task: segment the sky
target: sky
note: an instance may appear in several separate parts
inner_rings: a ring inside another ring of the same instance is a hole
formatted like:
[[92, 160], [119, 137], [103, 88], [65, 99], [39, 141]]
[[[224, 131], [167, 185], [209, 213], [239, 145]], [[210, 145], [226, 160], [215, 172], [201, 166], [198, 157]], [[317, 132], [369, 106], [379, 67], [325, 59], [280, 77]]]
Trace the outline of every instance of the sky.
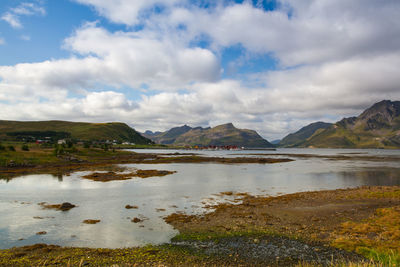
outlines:
[[268, 140], [279, 139], [314, 121], [336, 122], [342, 118], [357, 115], [374, 103], [386, 99], [400, 101], [400, 1], [394, 0], [189, 0], [0, 0], [0, 120], [60, 120], [98, 122], [123, 121], [139, 131], [152, 130], [162, 131], [182, 125], [210, 127], [230, 122], [239, 128], [253, 129]]

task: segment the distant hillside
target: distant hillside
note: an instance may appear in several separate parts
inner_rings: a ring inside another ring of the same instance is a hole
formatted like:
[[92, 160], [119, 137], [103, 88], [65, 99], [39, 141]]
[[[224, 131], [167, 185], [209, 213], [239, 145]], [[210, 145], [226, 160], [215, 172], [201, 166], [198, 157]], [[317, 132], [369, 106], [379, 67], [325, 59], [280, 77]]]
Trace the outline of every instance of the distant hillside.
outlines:
[[277, 139], [269, 142], [274, 145], [278, 145], [281, 141], [281, 139]]
[[331, 123], [320, 122], [316, 122], [308, 125], [302, 128], [298, 131], [294, 133], [288, 135], [281, 140], [278, 145], [282, 147], [292, 147], [300, 145], [313, 135], [317, 130], [329, 128], [333, 124]]
[[346, 148], [400, 148], [400, 101], [393, 101], [385, 100], [375, 104], [366, 110], [360, 115], [356, 117], [345, 118], [326, 129], [322, 131], [317, 132], [301, 145], [303, 147], [323, 147]]
[[192, 128], [186, 125], [179, 127], [172, 128], [171, 130], [158, 134], [152, 136], [147, 134], [147, 136], [157, 143], [164, 144], [170, 144], [183, 146], [188, 145], [194, 146], [195, 145], [207, 146], [212, 145], [218, 146], [233, 145], [241, 147], [257, 147], [261, 148], [268, 147], [273, 147], [273, 145], [259, 135], [256, 131], [245, 129], [238, 129], [231, 123], [220, 125], [213, 128], [204, 128], [200, 127]]
[[137, 132], [126, 124], [117, 122], [109, 123], [90, 123], [78, 122], [56, 121], [0, 121], [0, 139], [9, 139], [15, 136], [27, 133], [50, 132], [56, 133], [62, 136], [66, 133], [72, 138], [84, 140], [112, 140], [125, 141], [140, 144], [147, 144], [152, 141], [142, 136]]
[[173, 144], [178, 137], [183, 134], [191, 130], [192, 128], [186, 125], [183, 125], [185, 126], [171, 128], [171, 129], [165, 132], [156, 132], [154, 133], [150, 131], [147, 131], [143, 134], [142, 135], [150, 139], [159, 144]]

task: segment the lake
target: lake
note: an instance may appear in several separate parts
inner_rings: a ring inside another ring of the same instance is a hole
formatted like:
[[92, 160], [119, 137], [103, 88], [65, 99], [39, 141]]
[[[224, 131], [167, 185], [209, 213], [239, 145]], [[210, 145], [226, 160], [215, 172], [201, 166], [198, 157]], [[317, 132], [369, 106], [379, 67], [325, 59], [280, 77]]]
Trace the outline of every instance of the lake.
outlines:
[[[246, 150], [242, 151], [186, 151], [164, 150], [134, 150], [140, 153], [198, 153], [206, 156], [243, 157], [263, 157], [255, 154], [276, 154], [268, 157], [289, 157], [296, 161], [273, 164], [227, 164], [207, 163], [185, 164], [128, 164], [123, 166], [141, 169], [152, 169], [176, 171], [176, 173], [162, 177], [153, 177], [145, 179], [137, 178], [122, 181], [98, 182], [80, 178], [91, 172], [75, 172], [68, 176], [36, 175], [29, 175], [17, 177], [10, 180], [0, 179], [0, 249], [38, 243], [44, 243], [68, 246], [116, 248], [165, 243], [178, 232], [164, 222], [162, 217], [174, 212], [196, 213], [207, 212], [202, 207], [207, 204], [232, 200], [229, 196], [215, 195], [224, 191], [246, 192], [255, 195], [275, 195], [314, 190], [346, 188], [367, 185], [400, 185], [400, 150], [308, 149], [277, 149], [277, 151]], [[386, 157], [386, 161], [372, 160], [336, 160], [319, 157], [301, 157], [281, 155], [277, 154], [292, 154], [366, 156]], [[40, 202], [55, 203], [70, 202], [79, 206], [66, 212], [41, 209]], [[86, 219], [99, 219], [100, 223], [92, 225], [81, 223]], [[124, 209], [127, 204], [138, 206], [138, 209]], [[144, 221], [137, 223], [130, 222], [135, 216]], [[35, 235], [42, 231], [47, 231], [46, 235]]]

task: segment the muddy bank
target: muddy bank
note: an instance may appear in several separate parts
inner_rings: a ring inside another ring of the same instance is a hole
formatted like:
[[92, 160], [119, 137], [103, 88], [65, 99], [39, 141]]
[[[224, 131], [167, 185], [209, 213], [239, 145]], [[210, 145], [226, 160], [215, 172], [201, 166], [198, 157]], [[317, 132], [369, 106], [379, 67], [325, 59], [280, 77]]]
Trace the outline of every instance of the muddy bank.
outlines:
[[155, 164], [178, 163], [211, 163], [234, 164], [246, 163], [263, 164], [281, 163], [293, 161], [293, 159], [279, 158], [254, 158], [244, 157], [234, 158], [212, 157], [207, 157], [192, 155], [175, 155], [173, 156], [165, 154], [135, 153], [122, 152], [120, 153], [116, 153], [110, 156], [108, 154], [103, 157], [96, 156], [98, 157], [85, 158], [85, 160], [77, 161], [67, 161], [54, 163], [50, 162], [45, 164], [24, 166], [0, 167], [0, 179], [11, 179], [18, 176], [30, 174], [50, 174], [57, 176], [67, 175], [73, 172], [90, 170], [97, 171], [104, 169], [118, 168], [117, 164]]
[[391, 255], [400, 262], [400, 187], [394, 186], [392, 187], [365, 187], [350, 189], [299, 193], [274, 197], [255, 197], [244, 194], [239, 200], [241, 204], [229, 204], [223, 203], [211, 207], [215, 211], [201, 215], [188, 215], [181, 213], [175, 213], [166, 217], [165, 221], [173, 226], [184, 235], [189, 235], [197, 234], [202, 236], [206, 233], [220, 235], [230, 235], [242, 232], [264, 232], [306, 242], [317, 242], [327, 246], [347, 249], [367, 256], [373, 254]]
[[323, 241], [330, 231], [337, 229], [341, 223], [351, 220], [359, 221], [373, 215], [378, 208], [392, 207], [400, 204], [400, 186], [390, 187], [362, 187], [354, 189], [345, 189], [298, 193], [272, 197], [256, 197], [246, 194], [239, 194], [238, 200], [241, 204], [233, 204], [223, 203], [208, 207], [216, 210], [202, 215], [186, 215], [182, 213], [174, 213], [165, 218], [166, 222], [172, 225], [182, 233], [210, 231], [215, 232], [238, 231], [252, 229], [272, 230], [290, 235], [294, 235], [305, 238], [311, 237]]
[[93, 173], [88, 175], [82, 176], [82, 178], [101, 182], [106, 182], [118, 180], [126, 180], [131, 179], [134, 177], [146, 178], [158, 176], [165, 176], [171, 174], [176, 173], [175, 171], [159, 170], [136, 170], [135, 172], [125, 173], [120, 173], [112, 172], [112, 171], [104, 173], [96, 172]]
[[67, 211], [71, 209], [76, 207], [77, 206], [68, 202], [65, 202], [61, 204], [49, 204], [45, 202], [40, 202], [42, 203], [37, 203], [44, 209], [50, 209], [62, 211]]

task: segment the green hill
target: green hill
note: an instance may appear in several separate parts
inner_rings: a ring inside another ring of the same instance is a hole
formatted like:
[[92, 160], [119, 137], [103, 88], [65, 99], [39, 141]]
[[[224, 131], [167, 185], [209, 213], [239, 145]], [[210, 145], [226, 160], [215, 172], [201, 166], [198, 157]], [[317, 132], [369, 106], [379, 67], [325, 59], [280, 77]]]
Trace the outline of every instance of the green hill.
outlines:
[[188, 145], [193, 146], [197, 145], [202, 146], [226, 146], [230, 145], [234, 146], [245, 147], [260, 148], [273, 147], [273, 145], [263, 138], [256, 132], [252, 130], [235, 128], [232, 123], [227, 123], [229, 124], [220, 125], [213, 128], [204, 128], [200, 127], [192, 128], [188, 126], [176, 127], [168, 131], [162, 133], [146, 135], [157, 143], [164, 144], [170, 144], [182, 146]]
[[282, 147], [293, 147], [298, 145], [304, 142], [309, 138], [317, 131], [321, 129], [326, 129], [333, 125], [330, 123], [320, 122], [316, 122], [308, 125], [302, 128], [298, 131], [294, 133], [288, 135], [281, 140], [278, 145]]
[[145, 133], [141, 134], [157, 143], [162, 144], [173, 144], [178, 137], [183, 134], [191, 130], [192, 128], [186, 125], [183, 125], [185, 126], [171, 128], [171, 129], [165, 132], [158, 132], [154, 133], [150, 131], [146, 131]]
[[117, 122], [107, 123], [92, 123], [78, 122], [56, 121], [0, 121], [0, 139], [6, 140], [9, 139], [14, 139], [19, 136], [27, 135], [44, 138], [47, 135], [54, 135], [62, 138], [65, 137], [69, 137], [81, 140], [114, 140], [130, 142], [137, 144], [147, 144], [152, 141], [142, 136], [136, 131], [124, 123]]
[[321, 147], [344, 148], [400, 148], [400, 101], [393, 101], [385, 100], [375, 104], [366, 110], [360, 115], [356, 117], [345, 118], [324, 130], [320, 131], [316, 131], [313, 135], [298, 146], [305, 147]]

